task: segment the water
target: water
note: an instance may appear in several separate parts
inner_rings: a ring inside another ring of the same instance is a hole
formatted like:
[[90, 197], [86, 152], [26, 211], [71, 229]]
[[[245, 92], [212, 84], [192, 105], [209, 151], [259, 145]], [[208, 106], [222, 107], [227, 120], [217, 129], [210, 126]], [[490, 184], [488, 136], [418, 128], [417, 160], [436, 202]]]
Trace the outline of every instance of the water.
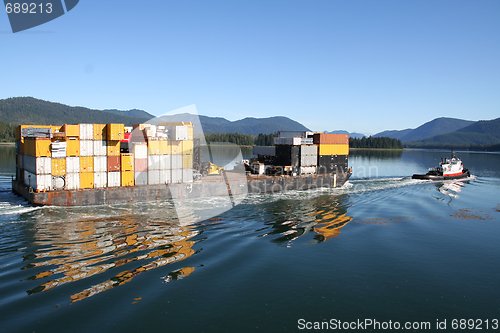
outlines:
[[10, 193], [10, 176], [13, 172], [13, 148], [0, 147], [0, 154], [8, 157], [0, 160], [0, 326], [4, 332], [29, 331], [118, 332], [159, 331], [186, 332], [275, 332], [296, 331], [298, 319], [318, 321], [336, 318], [345, 321], [361, 318], [400, 321], [414, 320], [435, 322], [437, 318], [498, 318], [500, 311], [500, 245], [500, 154], [460, 153], [461, 158], [474, 175], [471, 180], [459, 182], [431, 182], [410, 180], [407, 176], [433, 165], [444, 153], [429, 151], [406, 151], [402, 153], [356, 152], [349, 160], [355, 172], [349, 186], [333, 191], [293, 192], [282, 195], [253, 196], [231, 211], [196, 225], [181, 226], [177, 223], [173, 207], [170, 203], [118, 207], [66, 208], [32, 208]]

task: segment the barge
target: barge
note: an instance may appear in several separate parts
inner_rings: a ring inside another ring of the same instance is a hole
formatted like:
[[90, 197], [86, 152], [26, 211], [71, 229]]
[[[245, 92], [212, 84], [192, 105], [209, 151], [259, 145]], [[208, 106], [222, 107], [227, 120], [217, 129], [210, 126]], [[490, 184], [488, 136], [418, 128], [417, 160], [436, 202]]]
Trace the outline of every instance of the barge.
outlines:
[[229, 171], [220, 166], [212, 170], [203, 169], [205, 164], [214, 164], [203, 160], [199, 140], [195, 136], [192, 123], [185, 122], [155, 124], [140, 124], [128, 127], [122, 124], [32, 125], [20, 125], [17, 132], [16, 178], [12, 180], [12, 191], [36, 206], [73, 206], [111, 205], [154, 201], [177, 200], [220, 197], [230, 198], [233, 205], [237, 197], [243, 197], [248, 194], [268, 194], [299, 190], [341, 187], [347, 182], [353, 171], [348, 166], [348, 136], [344, 134], [332, 134], [308, 132], [281, 132], [275, 140], [272, 153], [264, 155], [255, 152], [256, 157], [251, 160], [246, 160]]

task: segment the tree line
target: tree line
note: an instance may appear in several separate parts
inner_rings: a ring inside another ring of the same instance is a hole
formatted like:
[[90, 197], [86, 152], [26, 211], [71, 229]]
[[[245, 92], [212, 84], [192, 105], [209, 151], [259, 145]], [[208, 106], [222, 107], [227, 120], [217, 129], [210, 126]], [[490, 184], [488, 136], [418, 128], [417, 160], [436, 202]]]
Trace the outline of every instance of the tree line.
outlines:
[[15, 128], [17, 128], [13, 125], [1, 122], [0, 123], [0, 142], [14, 142], [15, 140]]
[[392, 138], [386, 137], [376, 137], [368, 136], [370, 137], [354, 138], [349, 138], [349, 144], [351, 148], [369, 148], [390, 149], [403, 149], [403, 145], [400, 140]]
[[252, 135], [236, 133], [208, 133], [204, 135], [207, 143], [216, 142], [225, 142], [232, 143], [243, 146], [270, 146], [274, 144], [274, 139], [277, 135], [277, 133], [269, 134], [265, 134], [261, 133], [257, 135]]

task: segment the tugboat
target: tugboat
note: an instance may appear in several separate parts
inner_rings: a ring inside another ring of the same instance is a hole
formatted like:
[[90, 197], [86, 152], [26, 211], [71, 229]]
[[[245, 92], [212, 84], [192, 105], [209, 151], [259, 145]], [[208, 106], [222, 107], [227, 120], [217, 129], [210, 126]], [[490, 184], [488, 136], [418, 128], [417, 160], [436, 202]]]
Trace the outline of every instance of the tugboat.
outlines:
[[446, 158], [441, 160], [440, 164], [435, 168], [430, 169], [426, 174], [414, 174], [411, 179], [432, 180], [445, 180], [458, 179], [470, 177], [470, 173], [468, 169], [464, 168], [462, 161], [452, 153], [451, 158]]

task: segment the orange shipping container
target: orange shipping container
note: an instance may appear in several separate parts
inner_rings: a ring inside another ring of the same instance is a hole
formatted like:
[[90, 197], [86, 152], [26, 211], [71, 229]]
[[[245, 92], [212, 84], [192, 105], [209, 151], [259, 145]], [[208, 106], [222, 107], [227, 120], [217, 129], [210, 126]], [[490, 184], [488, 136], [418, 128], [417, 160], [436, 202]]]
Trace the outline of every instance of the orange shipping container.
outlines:
[[80, 155], [80, 141], [81, 140], [68, 138], [66, 141], [67, 144], [66, 153], [68, 157], [76, 157]]
[[313, 143], [316, 144], [349, 144], [349, 135], [347, 134], [337, 134], [321, 133], [317, 133], [313, 135]]
[[124, 133], [125, 129], [124, 128], [124, 124], [108, 124], [107, 127], [107, 140], [112, 141], [119, 140], [117, 141], [124, 139]]
[[51, 157], [51, 152], [50, 148], [51, 140], [47, 138], [25, 138], [25, 141], [23, 145], [23, 151], [25, 155], [37, 157]]
[[61, 129], [62, 133], [63, 131], [67, 137], [79, 137], [80, 133], [80, 126], [78, 125], [73, 125], [65, 124]]
[[78, 175], [80, 175], [80, 188], [83, 189], [90, 189], [94, 188], [94, 173], [92, 172], [82, 172]]
[[52, 167], [52, 175], [55, 176], [64, 176], [66, 173], [66, 159], [65, 157], [63, 158], [53, 158], [51, 159]]
[[120, 141], [108, 141], [107, 144], [107, 155], [110, 156], [120, 156]]
[[108, 156], [107, 159], [107, 171], [109, 172], [120, 171], [120, 164], [121, 166], [120, 156]]
[[93, 127], [94, 140], [102, 141], [106, 140], [107, 137], [106, 126], [105, 124], [94, 124]]
[[134, 186], [135, 184], [135, 175], [134, 171], [124, 171], [126, 172], [121, 172], [121, 186]]
[[[134, 169], [134, 158], [133, 154], [121, 154], [121, 171], [133, 171]], [[133, 179], [133, 174], [132, 177]]]
[[94, 172], [94, 157], [92, 156], [86, 156], [84, 157], [80, 157], [80, 171], [83, 172]]

